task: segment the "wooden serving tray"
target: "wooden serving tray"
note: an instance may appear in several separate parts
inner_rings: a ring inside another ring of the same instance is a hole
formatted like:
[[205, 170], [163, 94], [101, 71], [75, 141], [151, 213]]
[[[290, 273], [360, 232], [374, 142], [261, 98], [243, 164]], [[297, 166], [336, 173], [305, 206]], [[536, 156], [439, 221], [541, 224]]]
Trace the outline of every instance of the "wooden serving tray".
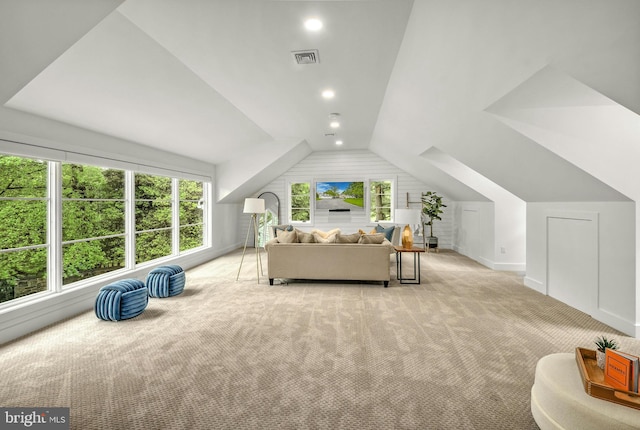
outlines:
[[604, 371], [597, 366], [596, 355], [596, 351], [577, 347], [575, 353], [576, 359], [585, 390], [591, 396], [640, 410], [640, 394], [617, 389], [612, 387], [604, 382]]

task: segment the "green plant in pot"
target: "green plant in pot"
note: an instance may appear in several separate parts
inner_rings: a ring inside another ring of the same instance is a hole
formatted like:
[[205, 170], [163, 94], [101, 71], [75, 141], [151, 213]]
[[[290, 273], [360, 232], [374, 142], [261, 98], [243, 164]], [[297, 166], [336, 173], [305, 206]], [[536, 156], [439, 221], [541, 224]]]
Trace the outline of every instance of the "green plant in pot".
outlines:
[[435, 192], [431, 191], [428, 191], [422, 195], [422, 213], [425, 219], [425, 224], [430, 227], [429, 233], [430, 231], [429, 237], [425, 237], [425, 241], [429, 248], [438, 248], [438, 238], [433, 235], [433, 224], [435, 220], [441, 220], [441, 215], [443, 212], [442, 208], [448, 207], [442, 203], [442, 197]]
[[596, 351], [596, 359], [598, 367], [604, 370], [605, 364], [605, 351], [608, 347], [609, 349], [618, 350], [618, 345], [615, 339], [610, 339], [605, 336], [598, 336], [594, 342], [597, 348]]

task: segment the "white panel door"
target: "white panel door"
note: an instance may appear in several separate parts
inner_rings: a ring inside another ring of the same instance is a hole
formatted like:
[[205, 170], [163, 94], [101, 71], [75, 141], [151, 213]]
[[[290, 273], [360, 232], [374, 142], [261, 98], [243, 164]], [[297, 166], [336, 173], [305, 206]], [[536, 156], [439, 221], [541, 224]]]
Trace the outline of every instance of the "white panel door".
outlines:
[[597, 305], [598, 279], [598, 238], [597, 219], [588, 219], [547, 217], [548, 247], [548, 273], [547, 277], [548, 295], [557, 299], [581, 311], [591, 315], [595, 312]]

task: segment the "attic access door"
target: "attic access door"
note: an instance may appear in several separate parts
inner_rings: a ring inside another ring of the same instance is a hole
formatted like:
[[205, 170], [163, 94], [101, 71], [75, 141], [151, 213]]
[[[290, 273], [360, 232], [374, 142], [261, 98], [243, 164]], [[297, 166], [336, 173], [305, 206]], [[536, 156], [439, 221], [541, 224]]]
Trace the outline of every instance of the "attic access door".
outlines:
[[594, 314], [597, 308], [599, 267], [598, 254], [598, 213], [549, 213], [547, 219], [547, 294], [577, 309], [590, 315]]

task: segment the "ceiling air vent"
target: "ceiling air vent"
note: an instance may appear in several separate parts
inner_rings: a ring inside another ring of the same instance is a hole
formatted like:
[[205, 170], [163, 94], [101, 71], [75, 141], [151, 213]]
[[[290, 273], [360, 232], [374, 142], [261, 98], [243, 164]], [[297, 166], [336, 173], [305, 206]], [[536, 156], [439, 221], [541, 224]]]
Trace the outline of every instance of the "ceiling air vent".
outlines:
[[319, 63], [319, 55], [318, 50], [306, 50], [302, 51], [291, 51], [297, 64], [314, 64]]

